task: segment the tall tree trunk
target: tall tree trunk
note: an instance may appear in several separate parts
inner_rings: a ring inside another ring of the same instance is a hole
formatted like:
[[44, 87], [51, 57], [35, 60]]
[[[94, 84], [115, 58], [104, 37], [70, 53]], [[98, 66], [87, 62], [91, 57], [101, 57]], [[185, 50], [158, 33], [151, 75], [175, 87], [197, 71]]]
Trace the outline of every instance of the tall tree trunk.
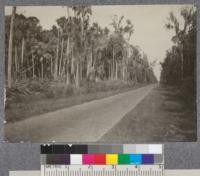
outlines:
[[181, 82], [183, 81], [184, 75], [183, 77], [184, 73], [184, 69], [183, 65], [184, 67], [183, 63], [184, 65], [183, 51], [183, 43], [180, 44], [181, 52], [180, 51], [181, 55]]
[[115, 68], [114, 70], [115, 64], [115, 57], [114, 59], [115, 55], [114, 48], [113, 46], [112, 60], [112, 81], [114, 78], [114, 74]]
[[138, 83], [137, 78], [137, 71], [134, 72], [134, 76], [135, 82], [133, 83], [137, 84]]
[[41, 75], [40, 68], [38, 67], [37, 71], [38, 69], [38, 77], [40, 80]]
[[76, 78], [75, 83], [77, 88], [80, 87], [80, 64], [81, 63], [77, 62], [76, 73]]
[[67, 42], [66, 57], [68, 58], [65, 58], [65, 63], [67, 71], [67, 73], [66, 71], [67, 76], [66, 80], [67, 78], [66, 82], [68, 86], [69, 85], [71, 81], [70, 78], [71, 77], [70, 74], [69, 70], [70, 58], [69, 50], [70, 44], [70, 38], [68, 35]]
[[66, 84], [69, 85], [71, 84], [71, 77], [69, 68], [70, 62], [70, 56], [67, 61], [67, 71], [66, 75], [67, 73], [66, 78]]
[[15, 58], [14, 56], [15, 60], [15, 70], [16, 72], [15, 75], [17, 79], [18, 71], [18, 59], [17, 50], [17, 46], [15, 44], [15, 53], [14, 51], [15, 55]]
[[81, 76], [80, 71], [82, 71], [82, 67], [81, 63], [82, 65], [82, 60], [84, 56], [85, 48], [85, 44], [84, 37], [85, 39], [84, 34], [84, 16], [82, 15], [81, 19], [80, 17], [81, 21], [81, 42], [83, 49], [81, 51], [80, 56], [77, 61], [76, 76], [76, 87], [80, 87], [80, 80]]
[[[66, 70], [67, 68], [66, 73], [66, 83], [68, 86], [71, 82], [71, 78], [70, 80], [71, 77], [69, 69], [70, 59], [70, 33], [68, 34], [67, 45], [66, 54], [67, 58], [65, 59], [66, 65]], [[70, 14], [69, 7], [67, 7], [67, 13], [68, 19], [70, 16]]]
[[64, 75], [68, 72], [66, 72], [68, 68], [68, 64], [67, 60], [69, 60], [69, 49], [70, 39], [68, 36], [67, 43], [66, 52], [66, 56], [63, 60], [63, 67], [61, 75]]
[[15, 44], [15, 58], [14, 56], [15, 60], [15, 64], [14, 62], [15, 66], [15, 69], [14, 72], [15, 70], [14, 75], [14, 79], [17, 80], [18, 76], [18, 65], [17, 60], [18, 62], [17, 55], [17, 46]]
[[41, 58], [41, 76], [43, 82], [44, 76], [44, 71], [43, 58]]
[[126, 65], [125, 70], [125, 81], [128, 82], [128, 69]]
[[122, 78], [124, 82], [125, 80], [125, 66], [123, 66], [122, 74]]
[[93, 57], [92, 50], [89, 54], [89, 56], [87, 58], [87, 68], [86, 75], [88, 80], [89, 78], [89, 76], [91, 71], [92, 65], [92, 61], [93, 63], [92, 58]]
[[8, 70], [7, 76], [8, 84], [8, 88], [11, 88], [12, 86], [12, 61], [13, 45], [14, 25], [16, 11], [16, 7], [14, 6], [12, 9], [12, 13], [10, 25], [10, 30], [9, 41], [8, 56], [8, 68], [7, 72]]
[[112, 61], [110, 64], [110, 80], [112, 80], [112, 71], [113, 73], [112, 69], [113, 71], [112, 65]]
[[32, 74], [32, 78], [34, 79], [35, 72], [35, 68], [34, 64], [35, 66], [33, 54], [31, 55], [32, 61], [32, 71], [33, 69]]
[[52, 61], [52, 57], [50, 57], [50, 74], [52, 77], [52, 69], [53, 71], [52, 67], [53, 67]]
[[73, 75], [75, 73], [74, 62], [75, 61], [73, 49], [72, 50], [72, 54], [71, 67], [71, 75]]
[[[62, 39], [61, 44], [61, 53], [59, 67], [59, 76], [61, 76], [62, 72], [62, 71], [65, 66], [63, 62], [63, 53], [64, 43], [64, 39]], [[62, 67], [63, 65], [63, 69]], [[63, 63], [63, 64], [62, 65], [62, 63]]]
[[127, 64], [126, 63], [126, 57], [123, 56], [122, 61], [122, 80], [125, 81], [125, 76], [126, 72], [125, 74]]
[[58, 31], [58, 39], [56, 51], [56, 56], [54, 66], [54, 80], [58, 79], [57, 78], [58, 70], [58, 64], [59, 50], [60, 37], [59, 28]]
[[80, 62], [80, 81], [82, 81], [83, 73], [82, 74], [83, 70], [83, 64], [84, 63]]
[[25, 44], [25, 40], [23, 36], [22, 40], [21, 53], [21, 66], [23, 69], [24, 56], [24, 52]]
[[118, 62], [116, 60], [115, 64], [116, 68], [115, 69], [115, 80], [118, 80]]
[[108, 80], [112, 79], [111, 78], [111, 64], [109, 64], [108, 69]]

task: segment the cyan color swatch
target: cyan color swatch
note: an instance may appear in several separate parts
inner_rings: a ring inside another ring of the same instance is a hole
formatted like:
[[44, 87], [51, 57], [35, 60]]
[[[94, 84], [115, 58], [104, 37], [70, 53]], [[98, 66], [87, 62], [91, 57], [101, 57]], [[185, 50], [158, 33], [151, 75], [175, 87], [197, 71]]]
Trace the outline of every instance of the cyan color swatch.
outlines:
[[142, 155], [140, 154], [131, 154], [130, 157], [130, 164], [141, 164], [142, 162]]

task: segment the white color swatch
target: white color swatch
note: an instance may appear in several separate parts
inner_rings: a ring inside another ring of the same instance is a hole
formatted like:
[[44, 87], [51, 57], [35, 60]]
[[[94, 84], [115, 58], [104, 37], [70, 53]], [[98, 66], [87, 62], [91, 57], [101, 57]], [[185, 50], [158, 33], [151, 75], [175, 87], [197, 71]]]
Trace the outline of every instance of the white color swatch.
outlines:
[[82, 164], [82, 155], [78, 154], [71, 154], [70, 157], [70, 163], [72, 164], [76, 164], [74, 165], [78, 164], [76, 165], [81, 164]]
[[162, 146], [162, 144], [150, 144], [148, 145], [149, 151], [149, 153], [152, 154], [162, 154], [163, 153], [162, 149], [163, 151]]

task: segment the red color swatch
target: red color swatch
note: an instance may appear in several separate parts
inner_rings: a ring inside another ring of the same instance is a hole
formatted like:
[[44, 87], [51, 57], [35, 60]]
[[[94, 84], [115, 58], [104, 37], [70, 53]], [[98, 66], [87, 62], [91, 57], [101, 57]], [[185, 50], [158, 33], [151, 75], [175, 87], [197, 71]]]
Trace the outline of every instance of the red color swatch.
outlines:
[[94, 164], [99, 165], [105, 165], [106, 163], [106, 155], [104, 154], [95, 154], [94, 157]]

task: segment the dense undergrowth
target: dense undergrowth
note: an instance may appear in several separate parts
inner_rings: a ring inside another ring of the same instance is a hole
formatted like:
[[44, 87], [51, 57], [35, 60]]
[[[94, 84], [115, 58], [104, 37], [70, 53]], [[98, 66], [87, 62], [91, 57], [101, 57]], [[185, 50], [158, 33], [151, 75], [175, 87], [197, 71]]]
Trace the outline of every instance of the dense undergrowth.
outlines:
[[147, 85], [147, 83], [143, 83], [137, 84], [120, 81], [109, 81], [95, 82], [91, 82], [87, 84], [83, 84], [78, 88], [72, 85], [67, 85], [65, 83], [58, 81], [39, 81], [34, 80], [30, 81], [26, 81], [15, 84], [11, 89], [7, 89], [6, 96], [6, 121], [16, 121], [20, 120], [36, 115], [53, 111], [59, 109], [68, 107], [85, 102], [106, 97], [111, 96], [118, 93], [134, 89]]

